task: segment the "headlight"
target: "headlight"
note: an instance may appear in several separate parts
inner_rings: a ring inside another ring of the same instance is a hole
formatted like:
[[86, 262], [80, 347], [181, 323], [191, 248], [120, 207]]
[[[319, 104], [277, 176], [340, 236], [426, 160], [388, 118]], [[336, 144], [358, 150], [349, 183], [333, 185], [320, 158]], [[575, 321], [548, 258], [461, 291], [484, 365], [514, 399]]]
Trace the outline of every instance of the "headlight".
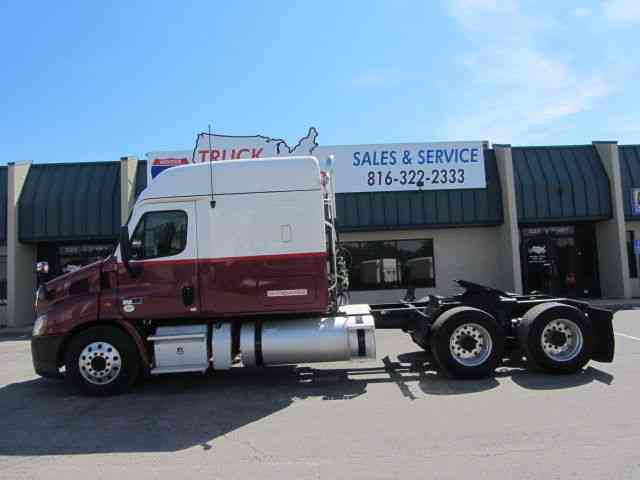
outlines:
[[34, 336], [38, 336], [42, 334], [46, 326], [47, 319], [47, 315], [39, 315], [34, 323], [32, 335]]

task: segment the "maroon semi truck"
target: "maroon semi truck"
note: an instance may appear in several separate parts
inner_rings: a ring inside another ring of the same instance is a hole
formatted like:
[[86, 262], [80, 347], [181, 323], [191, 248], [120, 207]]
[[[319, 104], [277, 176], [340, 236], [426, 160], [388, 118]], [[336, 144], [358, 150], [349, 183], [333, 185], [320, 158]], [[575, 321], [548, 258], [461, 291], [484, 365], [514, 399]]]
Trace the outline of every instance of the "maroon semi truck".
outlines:
[[348, 261], [337, 239], [331, 175], [322, 172], [313, 156], [284, 159], [242, 160], [175, 167], [160, 174], [138, 198], [127, 225], [122, 227], [119, 245], [108, 258], [40, 285], [36, 296], [32, 352], [34, 368], [40, 376], [64, 376], [83, 392], [95, 395], [115, 394], [129, 389], [139, 377], [164, 373], [193, 372], [248, 367], [375, 358], [375, 329], [401, 329], [432, 356], [434, 365], [444, 373], [465, 379], [489, 376], [506, 357], [525, 357], [529, 365], [554, 373], [574, 373], [591, 360], [610, 362], [614, 356], [612, 313], [573, 300], [537, 295], [518, 295], [459, 280], [463, 293], [453, 297], [430, 296], [417, 301], [367, 305], [347, 305]]

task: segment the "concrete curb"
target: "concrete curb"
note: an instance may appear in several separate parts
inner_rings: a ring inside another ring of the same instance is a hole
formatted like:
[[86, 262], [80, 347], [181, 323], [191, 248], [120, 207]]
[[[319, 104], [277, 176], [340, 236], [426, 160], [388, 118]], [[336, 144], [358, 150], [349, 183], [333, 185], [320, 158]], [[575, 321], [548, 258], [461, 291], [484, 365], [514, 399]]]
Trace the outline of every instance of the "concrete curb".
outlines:
[[34, 326], [12, 327], [0, 326], [0, 335], [4, 336], [9, 335], [18, 335], [31, 334], [33, 327]]
[[595, 305], [599, 308], [602, 308], [608, 310], [614, 311], [631, 310], [640, 310], [640, 306], [637, 304], [609, 304], [605, 305]]

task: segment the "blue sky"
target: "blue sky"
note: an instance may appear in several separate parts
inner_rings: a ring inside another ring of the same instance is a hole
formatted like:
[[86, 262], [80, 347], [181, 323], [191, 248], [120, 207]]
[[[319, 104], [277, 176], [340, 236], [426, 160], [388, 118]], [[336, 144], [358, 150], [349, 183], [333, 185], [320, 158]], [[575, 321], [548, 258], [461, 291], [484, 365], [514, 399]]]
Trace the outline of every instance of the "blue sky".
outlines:
[[613, 139], [625, 143], [640, 143], [640, 36], [640, 0], [548, 1], [508, 0], [376, 1], [224, 1], [199, 2], [46, 2], [5, 1], [0, 4], [0, 58], [3, 64], [0, 80], [0, 162], [29, 159], [38, 162], [114, 160], [127, 153], [140, 156], [149, 151], [192, 148], [196, 132], [205, 129], [210, 121], [217, 133], [240, 135], [258, 133], [283, 138], [293, 145], [312, 126], [318, 128], [321, 145], [485, 139], [495, 143], [530, 144], [578, 144]]

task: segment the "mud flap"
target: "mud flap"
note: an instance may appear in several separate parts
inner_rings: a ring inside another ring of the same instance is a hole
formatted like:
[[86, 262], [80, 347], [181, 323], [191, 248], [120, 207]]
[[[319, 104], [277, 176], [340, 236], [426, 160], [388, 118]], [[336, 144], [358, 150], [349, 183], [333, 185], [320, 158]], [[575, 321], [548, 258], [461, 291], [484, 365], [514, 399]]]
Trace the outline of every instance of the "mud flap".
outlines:
[[591, 321], [594, 330], [595, 340], [595, 346], [592, 359], [599, 362], [612, 362], [614, 357], [615, 347], [614, 333], [612, 324], [613, 312], [604, 309], [589, 307], [587, 310], [587, 314]]

